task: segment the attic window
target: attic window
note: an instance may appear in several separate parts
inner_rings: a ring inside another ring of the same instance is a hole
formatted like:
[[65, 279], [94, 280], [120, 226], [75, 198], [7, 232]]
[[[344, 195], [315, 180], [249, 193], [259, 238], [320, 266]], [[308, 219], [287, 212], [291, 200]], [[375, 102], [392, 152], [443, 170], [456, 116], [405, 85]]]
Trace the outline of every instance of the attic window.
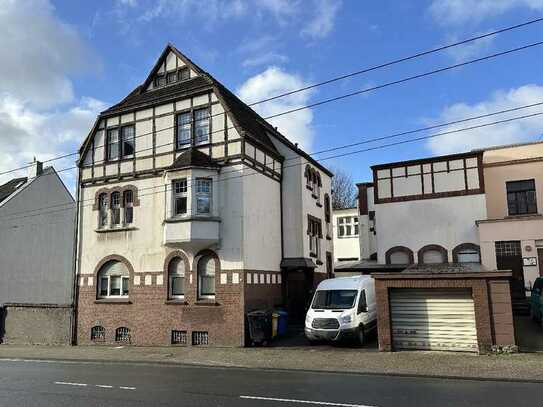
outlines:
[[183, 67], [176, 70], [170, 71], [165, 73], [157, 74], [154, 80], [154, 87], [156, 88], [161, 87], [172, 84], [176, 82], [182, 81], [190, 79], [190, 71], [187, 67]]
[[156, 76], [154, 82], [154, 87], [161, 87], [166, 85], [166, 78], [164, 74], [160, 74]]
[[170, 84], [177, 81], [177, 73], [175, 72], [169, 72], [167, 75], [167, 83]]
[[188, 68], [184, 67], [185, 68], [180, 68], [178, 71], [178, 81], [181, 81], [190, 79], [190, 72]]

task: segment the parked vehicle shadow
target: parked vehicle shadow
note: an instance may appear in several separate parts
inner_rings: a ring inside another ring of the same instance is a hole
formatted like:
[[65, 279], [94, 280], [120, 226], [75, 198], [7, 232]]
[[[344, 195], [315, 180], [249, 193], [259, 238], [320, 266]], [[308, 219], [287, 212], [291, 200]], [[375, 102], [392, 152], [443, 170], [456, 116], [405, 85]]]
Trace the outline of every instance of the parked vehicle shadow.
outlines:
[[540, 321], [534, 321], [528, 316], [515, 316], [514, 319], [516, 338], [517, 344], [521, 352], [543, 352], [543, 328]]

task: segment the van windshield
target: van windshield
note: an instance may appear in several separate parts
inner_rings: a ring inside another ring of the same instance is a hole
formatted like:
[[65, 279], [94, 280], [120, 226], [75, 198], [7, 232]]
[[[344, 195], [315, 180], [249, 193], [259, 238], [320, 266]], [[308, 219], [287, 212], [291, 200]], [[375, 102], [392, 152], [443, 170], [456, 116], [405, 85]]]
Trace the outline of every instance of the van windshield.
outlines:
[[315, 295], [312, 305], [312, 309], [348, 309], [353, 308], [358, 292], [357, 290], [318, 290]]

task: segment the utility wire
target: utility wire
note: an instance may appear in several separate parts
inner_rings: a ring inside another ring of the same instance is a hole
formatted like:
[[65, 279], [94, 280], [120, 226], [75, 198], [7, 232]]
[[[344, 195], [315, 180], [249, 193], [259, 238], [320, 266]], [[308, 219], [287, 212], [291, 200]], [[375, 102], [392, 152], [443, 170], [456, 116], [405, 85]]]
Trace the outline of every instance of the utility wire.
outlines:
[[[356, 154], [415, 142], [458, 133], [487, 127], [535, 117], [543, 115], [543, 111], [515, 117], [463, 128], [443, 132], [401, 141], [349, 152], [339, 154], [326, 157], [316, 160], [320, 162], [340, 157], [350, 156]], [[8, 217], [10, 221], [25, 218], [64, 211], [68, 208], [64, 208], [51, 211], [11, 218], [9, 217], [18, 214], [14, 213], [0, 217], [0, 219]], [[138, 193], [138, 199], [142, 197], [163, 193], [171, 190], [171, 186], [165, 185], [159, 185], [159, 186], [143, 188], [139, 190], [160, 188], [162, 190], [141, 194]], [[262, 173], [255, 171], [253, 173], [243, 174], [214, 181], [214, 185], [225, 181], [254, 175]], [[282, 172], [283, 174], [285, 169], [307, 164], [304, 162], [299, 163], [294, 163], [283, 167]], [[87, 200], [93, 202], [80, 207], [94, 207], [94, 197]], [[56, 206], [52, 206], [35, 209], [34, 211], [51, 208]], [[73, 169], [74, 168], [68, 168], [58, 171], [59, 172]], [[61, 204], [70, 207], [74, 204]], [[193, 187], [187, 183], [187, 188]], [[18, 212], [21, 213], [26, 213], [31, 211]], [[241, 162], [240, 165], [247, 165]], [[80, 203], [86, 200], [81, 200]]]
[[[442, 46], [417, 53], [409, 56], [396, 59], [377, 65], [339, 76], [277, 95], [248, 104], [248, 106], [253, 106], [274, 100], [335, 82], [381, 69], [445, 50], [510, 31], [529, 26], [543, 21], [543, 17], [541, 17], [518, 24], [510, 26], [480, 35], [472, 37]], [[51, 158], [42, 162], [51, 162], [79, 154], [78, 152], [74, 152]], [[0, 176], [30, 167], [32, 165], [28, 165], [2, 172], [0, 172]], [[215, 116], [226, 114], [229, 110], [209, 116], [211, 118]], [[149, 133], [136, 136], [136, 138], [148, 135], [153, 133]], [[168, 130], [176, 126], [162, 129], [160, 131]], [[365, 91], [376, 90], [374, 89], [369, 89]], [[191, 118], [191, 125], [194, 120]]]
[[[327, 152], [335, 151], [360, 145], [407, 135], [449, 126], [490, 117], [543, 105], [543, 102], [538, 102], [532, 104], [524, 105], [480, 115], [463, 118], [458, 120], [441, 123], [434, 125], [415, 129], [402, 132], [394, 133], [384, 136], [362, 140], [358, 142], [335, 147], [313, 152], [309, 155], [315, 155]], [[237, 172], [237, 170], [221, 171], [222, 175]], [[57, 172], [62, 172], [78, 168], [75, 166], [60, 170]], [[283, 163], [293, 160], [297, 160], [299, 157], [294, 157], [290, 158], [286, 158]], [[150, 189], [155, 189], [158, 187], [147, 187], [143, 188], [140, 188], [139, 191]], [[89, 201], [94, 201], [93, 197], [88, 199], [78, 202]], [[65, 206], [68, 204], [58, 204], [50, 207], [59, 206]], [[41, 207], [30, 211], [28, 212], [41, 210]], [[46, 175], [50, 175], [53, 173], [43, 174]], [[28, 211], [23, 211], [21, 213], [25, 213]], [[10, 215], [14, 215], [18, 213], [13, 213]]]

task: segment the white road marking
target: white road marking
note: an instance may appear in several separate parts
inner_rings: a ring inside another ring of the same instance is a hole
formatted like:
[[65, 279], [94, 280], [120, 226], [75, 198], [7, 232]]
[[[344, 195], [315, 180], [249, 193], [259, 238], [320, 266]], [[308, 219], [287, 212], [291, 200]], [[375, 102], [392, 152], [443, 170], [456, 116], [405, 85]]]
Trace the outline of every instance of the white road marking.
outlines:
[[118, 388], [125, 390], [136, 390], [136, 387], [122, 386], [121, 386]]
[[344, 407], [376, 407], [374, 406], [356, 404], [340, 403], [329, 402], [315, 401], [303, 400], [291, 399], [275, 398], [252, 396], [240, 396], [241, 399], [247, 399], [265, 401], [270, 401], [290, 403], [308, 404], [319, 405], [331, 406]]
[[101, 388], [105, 388], [110, 389], [114, 387], [110, 385], [97, 385], [95, 386]]
[[55, 384], [60, 385], [81, 386], [80, 387], [88, 386], [86, 385], [88, 384], [82, 383], [64, 382], [54, 382]]

